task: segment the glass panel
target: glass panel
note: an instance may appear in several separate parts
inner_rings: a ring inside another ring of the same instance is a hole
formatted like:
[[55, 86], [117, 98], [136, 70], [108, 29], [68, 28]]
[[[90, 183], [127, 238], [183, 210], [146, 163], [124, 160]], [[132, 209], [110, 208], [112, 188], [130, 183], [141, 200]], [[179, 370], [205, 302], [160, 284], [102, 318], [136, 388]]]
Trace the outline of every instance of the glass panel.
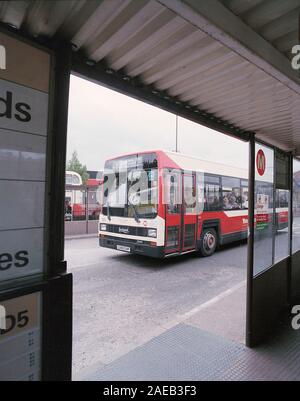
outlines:
[[200, 172], [198, 172], [196, 173], [197, 191], [197, 214], [198, 214], [202, 213], [205, 207], [205, 203], [204, 184], [204, 173]]
[[137, 219], [142, 218], [155, 218], [157, 214], [158, 192], [158, 177], [157, 160], [155, 154], [145, 154], [143, 155], [135, 155], [107, 161], [105, 165], [103, 191], [104, 196], [103, 203], [103, 214], [108, 216], [129, 217]]
[[73, 220], [85, 220], [86, 218], [86, 191], [84, 190], [74, 190], [74, 196], [73, 200], [72, 207]]
[[220, 183], [220, 176], [219, 176], [208, 174], [205, 173], [205, 181], [206, 183], [217, 184], [219, 185]]
[[255, 276], [270, 267], [273, 263], [273, 232], [274, 228], [273, 221], [273, 196], [274, 174], [274, 151], [268, 147], [257, 144], [255, 146], [256, 153], [255, 168], [255, 189], [254, 193], [255, 209], [254, 251], [254, 261], [253, 272]]
[[88, 208], [88, 212], [89, 220], [98, 220], [101, 209], [101, 191], [98, 187], [98, 189], [88, 189], [87, 196]]
[[65, 192], [65, 221], [72, 221], [85, 220], [86, 218], [86, 190], [67, 189]]
[[167, 208], [167, 214], [179, 214], [181, 209], [181, 187], [180, 183], [181, 177], [181, 173], [176, 170], [165, 170], [164, 175], [164, 189], [163, 196], [164, 194], [163, 204], [166, 204]]
[[204, 200], [205, 202], [204, 209], [209, 211], [218, 210], [222, 209], [221, 194], [220, 178], [206, 174], [204, 176], [205, 181], [204, 188]]
[[157, 212], [158, 192], [158, 169], [152, 169], [148, 170], [133, 169], [128, 172], [128, 178], [127, 183], [128, 193], [127, 197], [128, 217], [134, 218], [152, 218], [156, 217]]
[[276, 205], [275, 220], [276, 224], [275, 247], [275, 263], [289, 256], [290, 252], [289, 223], [290, 190], [289, 163], [289, 156], [277, 150], [275, 154], [276, 160]]
[[222, 193], [223, 209], [226, 210], [234, 210], [241, 209], [242, 205], [241, 194], [240, 179], [236, 178], [226, 177], [222, 177]]
[[292, 232], [293, 230], [292, 249], [293, 254], [299, 250], [300, 250], [300, 161], [295, 159], [293, 161], [293, 225]]
[[289, 156], [278, 151], [276, 153], [276, 188], [281, 189], [290, 189], [289, 182]]
[[275, 263], [289, 256], [289, 214], [290, 194], [289, 190], [276, 189], [276, 225], [275, 248]]
[[191, 175], [184, 175], [184, 195], [185, 209], [185, 213], [188, 214], [195, 213], [196, 209], [196, 199], [195, 194], [196, 196], [195, 180], [195, 176]]
[[241, 197], [242, 205], [242, 209], [248, 209], [248, 187], [242, 187], [241, 190]]
[[66, 185], [72, 185], [73, 183], [72, 179], [72, 175], [68, 173], [66, 175]]

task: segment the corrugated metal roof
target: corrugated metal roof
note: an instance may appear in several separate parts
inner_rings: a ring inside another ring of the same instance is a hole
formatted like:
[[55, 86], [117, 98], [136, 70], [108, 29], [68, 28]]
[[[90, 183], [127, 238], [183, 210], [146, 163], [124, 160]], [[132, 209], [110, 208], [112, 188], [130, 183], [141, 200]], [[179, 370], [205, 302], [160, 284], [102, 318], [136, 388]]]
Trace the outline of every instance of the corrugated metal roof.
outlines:
[[[167, 92], [171, 96], [190, 105], [195, 106], [246, 130], [257, 132], [259, 137], [290, 150], [300, 146], [300, 90], [293, 90], [282, 81], [278, 80], [208, 34], [158, 0], [93, 0], [63, 1], [5, 1], [0, 3], [0, 21], [10, 24], [33, 36], [55, 37], [70, 41], [76, 46], [76, 50], [85, 57], [97, 63], [105, 61], [110, 68], [117, 71], [122, 70], [130, 77], [139, 77], [143, 83]], [[297, 42], [297, 18], [300, 8], [300, 0], [248, 0], [242, 1], [230, 0], [219, 1], [285, 55], [289, 54], [290, 47]]]
[[248, 25], [257, 32], [264, 38], [270, 42], [279, 50], [284, 53], [287, 57], [291, 58], [291, 49], [294, 44], [297, 43], [298, 33], [298, 25], [300, 10], [300, 0], [248, 0], [244, 1], [236, 0], [220, 0], [223, 4]]

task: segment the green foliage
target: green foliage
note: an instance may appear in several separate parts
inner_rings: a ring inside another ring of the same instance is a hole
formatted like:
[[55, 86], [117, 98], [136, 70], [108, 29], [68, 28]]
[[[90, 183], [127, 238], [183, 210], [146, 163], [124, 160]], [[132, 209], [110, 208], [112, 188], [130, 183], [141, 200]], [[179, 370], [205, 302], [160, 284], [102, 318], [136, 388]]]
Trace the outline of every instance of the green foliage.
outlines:
[[67, 170], [77, 172], [82, 178], [83, 185], [84, 183], [85, 185], [88, 178], [89, 178], [89, 174], [87, 173], [87, 169], [86, 165], [82, 165], [82, 164], [79, 160], [77, 151], [74, 151], [72, 154], [71, 158], [67, 163]]

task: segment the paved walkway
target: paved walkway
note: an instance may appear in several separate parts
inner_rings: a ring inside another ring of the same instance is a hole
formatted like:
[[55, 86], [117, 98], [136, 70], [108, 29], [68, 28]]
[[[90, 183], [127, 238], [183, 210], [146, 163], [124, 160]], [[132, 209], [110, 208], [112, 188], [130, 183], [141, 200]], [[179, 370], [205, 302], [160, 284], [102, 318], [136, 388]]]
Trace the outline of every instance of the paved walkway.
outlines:
[[134, 380], [269, 380], [300, 380], [300, 331], [292, 330], [289, 323], [278, 329], [270, 341], [254, 349], [247, 348], [244, 344], [245, 330], [245, 313], [243, 309], [245, 304], [245, 283], [241, 283], [230, 290], [225, 292], [185, 315], [177, 322], [170, 323], [170, 327], [164, 332], [143, 345], [105, 366], [94, 367], [82, 380]]

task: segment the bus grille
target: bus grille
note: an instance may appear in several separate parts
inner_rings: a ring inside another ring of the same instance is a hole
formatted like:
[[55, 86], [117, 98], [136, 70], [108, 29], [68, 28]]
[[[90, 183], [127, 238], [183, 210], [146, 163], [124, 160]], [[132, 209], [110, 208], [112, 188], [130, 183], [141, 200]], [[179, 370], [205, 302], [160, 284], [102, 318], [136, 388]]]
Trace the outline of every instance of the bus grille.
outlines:
[[120, 234], [135, 236], [146, 237], [148, 236], [148, 228], [141, 227], [137, 227], [127, 226], [121, 225], [109, 224], [107, 225], [107, 229], [106, 231], [108, 232]]

